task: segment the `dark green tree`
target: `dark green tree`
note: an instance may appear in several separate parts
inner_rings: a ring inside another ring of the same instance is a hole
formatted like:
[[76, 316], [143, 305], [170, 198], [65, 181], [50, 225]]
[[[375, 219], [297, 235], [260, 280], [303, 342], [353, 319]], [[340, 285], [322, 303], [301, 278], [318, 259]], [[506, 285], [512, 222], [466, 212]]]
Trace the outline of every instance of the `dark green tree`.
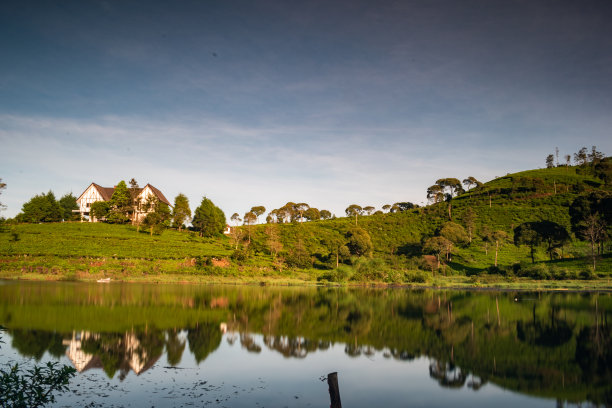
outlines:
[[352, 227], [345, 235], [347, 241], [346, 245], [350, 251], [351, 255], [362, 256], [371, 256], [373, 249], [373, 245], [369, 233], [365, 230], [361, 228], [357, 227]]
[[150, 235], [157, 234], [161, 234], [165, 228], [169, 227], [172, 216], [169, 206], [161, 201], [155, 197], [152, 203], [149, 208], [152, 209], [146, 216], [143, 222], [144, 226], [149, 228], [150, 232]]
[[41, 194], [35, 196], [22, 206], [22, 214], [18, 217], [20, 221], [33, 223], [44, 222], [56, 222], [61, 221], [63, 213], [60, 204], [56, 201], [55, 196], [51, 190], [46, 194]]
[[320, 212], [317, 208], [311, 207], [304, 212], [303, 217], [305, 219], [309, 221], [315, 221], [321, 219], [321, 214]]
[[125, 181], [121, 180], [116, 186], [109, 202], [110, 211], [107, 220], [110, 223], [125, 223], [129, 221], [130, 217], [133, 212], [133, 208], [131, 195]]
[[252, 213], [256, 216], [256, 220], [258, 223], [258, 217], [265, 213], [266, 210], [264, 206], [253, 206], [250, 211]]
[[549, 168], [553, 168], [554, 166], [554, 156], [553, 154], [549, 154], [546, 158], [546, 167]]
[[357, 225], [358, 220], [358, 216], [362, 214], [363, 210], [361, 206], [354, 204], [351, 205], [345, 209], [345, 212], [348, 217], [350, 217], [354, 216], [355, 218], [355, 225]]
[[90, 209], [90, 216], [95, 218], [97, 220], [104, 220], [108, 217], [110, 209], [109, 203], [104, 201], [97, 201], [92, 203]]
[[563, 226], [551, 221], [537, 221], [535, 222], [527, 222], [520, 225], [514, 229], [514, 242], [516, 246], [525, 245], [529, 245], [532, 263], [535, 262], [534, 256], [536, 247], [542, 244], [546, 244], [546, 251], [549, 255], [551, 260], [555, 251], [567, 243], [570, 239], [568, 232]]
[[63, 220], [79, 220], [79, 213], [74, 213], [71, 211], [80, 209], [77, 203], [76, 198], [72, 193], [68, 193], [63, 196], [59, 201], [60, 206], [62, 210], [62, 216]]
[[183, 227], [185, 223], [191, 219], [191, 212], [188, 199], [184, 194], [180, 193], [175, 197], [173, 210], [172, 214], [173, 226], [179, 230], [180, 232]]
[[448, 203], [448, 212], [449, 220], [453, 221], [452, 220], [452, 200], [456, 195], [460, 194], [464, 191], [462, 187], [461, 183], [458, 179], [454, 178], [444, 178], [436, 180], [436, 184], [440, 187], [445, 195], [445, 198]]
[[212, 201], [205, 197], [204, 196], [199, 207], [196, 208], [192, 222], [194, 229], [199, 232], [200, 236], [210, 237], [222, 233], [226, 225], [226, 219], [223, 211], [214, 205]]
[[320, 213], [320, 218], [324, 220], [331, 219], [332, 217], [332, 215], [330, 211], [326, 210], [321, 210]]

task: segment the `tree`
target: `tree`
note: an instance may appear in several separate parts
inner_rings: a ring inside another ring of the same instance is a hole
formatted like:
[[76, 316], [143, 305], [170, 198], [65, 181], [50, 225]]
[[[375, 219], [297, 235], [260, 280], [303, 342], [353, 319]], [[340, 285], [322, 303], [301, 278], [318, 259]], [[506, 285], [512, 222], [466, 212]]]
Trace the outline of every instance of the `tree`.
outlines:
[[594, 166], [604, 159], [604, 154], [601, 152], [597, 151], [597, 150], [596, 146], [592, 146], [591, 153], [589, 153], [587, 157], [592, 166]]
[[452, 252], [453, 245], [460, 245], [468, 242], [469, 238], [466, 233], [464, 229], [461, 225], [451, 222], [446, 222], [439, 231], [439, 235], [447, 239], [451, 243], [447, 247], [446, 255], [447, 261], [450, 261]]
[[51, 190], [46, 194], [37, 195], [32, 198], [22, 206], [22, 213], [18, 218], [24, 222], [36, 223], [41, 222], [56, 222], [61, 221], [63, 213], [61, 206], [56, 200], [53, 192]]
[[110, 210], [108, 218], [108, 222], [113, 223], [125, 223], [130, 219], [130, 215], [133, 211], [132, 200], [130, 193], [124, 180], [121, 180], [116, 186], [109, 202]]
[[[442, 202], [444, 200], [444, 196], [443, 189], [442, 187], [436, 184], [434, 184], [427, 189], [427, 200], [435, 204], [436, 203]], [[384, 210], [385, 206], [383, 206]]]
[[382, 206], [382, 209], [385, 211], [389, 211], [391, 209], [391, 205], [387, 204], [386, 204]]
[[304, 212], [303, 216], [306, 220], [311, 221], [315, 221], [321, 219], [321, 213], [317, 208], [311, 207]]
[[201, 204], [195, 209], [192, 221], [193, 228], [198, 231], [200, 236], [210, 237], [222, 233], [226, 225], [226, 220], [223, 211], [214, 205], [212, 201], [205, 197], [203, 197]]
[[109, 213], [110, 209], [109, 203], [105, 201], [97, 201], [92, 203], [90, 209], [90, 216], [95, 220], [105, 220]]
[[150, 235], [153, 235], [153, 233], [160, 234], [163, 230], [169, 226], [172, 216], [168, 205], [160, 201], [155, 197], [152, 204], [148, 207], [154, 209], [148, 213], [145, 218], [143, 224], [150, 229]]
[[496, 245], [495, 258], [494, 266], [497, 266], [498, 262], [498, 253], [501, 246], [507, 241], [508, 237], [507, 233], [501, 230], [498, 230], [494, 232], [493, 231], [492, 238]]
[[571, 164], [571, 155], [567, 154], [569, 155], [565, 155], [566, 165], [566, 170]]
[[445, 178], [436, 180], [436, 184], [440, 187], [442, 192], [448, 191], [445, 195], [446, 200], [448, 203], [448, 210], [449, 220], [453, 221], [452, 220], [452, 201], [453, 197], [463, 192], [464, 191], [459, 180], [455, 178]]
[[253, 212], [246, 212], [244, 216], [244, 224], [247, 225], [248, 235], [248, 241], [250, 244], [251, 240], [251, 226], [256, 223], [257, 217]]
[[264, 231], [267, 235], [267, 239], [266, 243], [271, 255], [275, 260], [279, 252], [283, 250], [283, 245], [280, 239], [280, 230], [278, 225], [270, 224], [266, 226]]
[[359, 214], [360, 216], [363, 212], [363, 210], [361, 206], [354, 204], [351, 205], [345, 209], [345, 212], [348, 217], [350, 217], [354, 216], [355, 218], [355, 225], [357, 225], [357, 219]]
[[576, 153], [574, 153], [574, 161], [577, 165], [582, 166], [586, 165], [588, 161], [587, 151], [587, 147], [583, 147]]
[[535, 262], [534, 258], [535, 248], [543, 243], [547, 244], [546, 250], [549, 255], [551, 260], [556, 249], [560, 248], [568, 242], [570, 238], [566, 229], [559, 224], [549, 221], [539, 221], [535, 222], [529, 222], [523, 223], [514, 229], [514, 242], [516, 246], [525, 245], [529, 245], [532, 263]]
[[299, 214], [299, 219], [300, 223], [302, 222], [304, 213], [311, 207], [308, 204], [304, 203], [299, 203], [294, 206], [295, 211]]
[[255, 214], [257, 223], [258, 221], [259, 216], [265, 213], [266, 210], [264, 206], [256, 206], [252, 207], [250, 212]]
[[[2, 194], [2, 190], [6, 189], [6, 183], [3, 183], [1, 177], [0, 179], [0, 195]], [[4, 208], [4, 205], [0, 202], [0, 210], [1, 212]]]
[[63, 196], [58, 202], [61, 208], [62, 212], [62, 220], [79, 220], [79, 215], [72, 212], [72, 210], [78, 210], [79, 208], [76, 199], [72, 194], [73, 193], [68, 193]]
[[441, 236], [436, 236], [427, 239], [423, 245], [423, 250], [426, 252], [435, 254], [437, 258], [437, 269], [439, 269], [441, 262], [440, 257], [443, 252], [448, 252], [450, 247], [452, 246], [452, 242], [445, 238]]
[[367, 206], [363, 208], [363, 210], [367, 215], [371, 215], [375, 209], [375, 207], [371, 206]]
[[603, 181], [606, 186], [610, 185], [612, 181], [612, 157], [608, 157], [601, 160], [594, 166], [594, 170], [595, 176], [599, 178]]
[[408, 210], [416, 207], [413, 203], [409, 202], [398, 202], [393, 204], [390, 209], [390, 212], [399, 212], [406, 211]]
[[549, 154], [546, 158], [546, 167], [549, 168], [553, 168], [554, 166], [554, 156], [553, 154]]
[[469, 242], [470, 244], [472, 241], [472, 237], [475, 230], [475, 225], [476, 215], [472, 209], [471, 207], [468, 207], [465, 212], [463, 216], [463, 222], [468, 234]]
[[[583, 225], [589, 216], [597, 214], [606, 226], [612, 225], [612, 192], [596, 191], [578, 196], [571, 204], [569, 209], [570, 221], [572, 230], [578, 238], [584, 241], [589, 239], [583, 233]], [[604, 244], [601, 241], [600, 245]]]
[[330, 211], [326, 210], [321, 210], [320, 213], [320, 218], [324, 220], [331, 219], [332, 217], [332, 215]]
[[600, 244], [608, 238], [606, 230], [606, 225], [605, 223], [598, 214], [592, 214], [587, 216], [585, 220], [580, 223], [581, 229], [581, 236], [585, 238], [590, 242], [591, 248], [591, 255], [593, 263], [593, 270], [596, 271], [596, 264], [597, 254], [595, 251], [595, 246]]
[[129, 182], [130, 186], [128, 190], [129, 191], [132, 210], [131, 211], [131, 220], [132, 224], [136, 224], [136, 216], [137, 214], [135, 210], [138, 206], [139, 202], [138, 201], [138, 197], [140, 190], [138, 183], [133, 177]]
[[175, 197], [174, 204], [172, 214], [172, 218], [174, 227], [178, 228], [179, 232], [183, 228], [184, 224], [190, 220], [192, 214], [189, 206], [189, 202], [187, 197], [184, 194], [180, 193]]
[[371, 256], [373, 248], [372, 242], [369, 233], [365, 230], [361, 228], [357, 227], [352, 227], [345, 235], [347, 241], [346, 245], [352, 255], [361, 256]]

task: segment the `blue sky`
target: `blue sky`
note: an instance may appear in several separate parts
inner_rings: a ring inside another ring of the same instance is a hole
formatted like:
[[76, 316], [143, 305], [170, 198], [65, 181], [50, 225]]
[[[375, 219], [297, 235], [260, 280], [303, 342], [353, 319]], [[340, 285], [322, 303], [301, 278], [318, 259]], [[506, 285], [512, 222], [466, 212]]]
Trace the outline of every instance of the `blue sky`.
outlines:
[[445, 1], [200, 1], [165, 2], [145, 1], [4, 1], [0, 9], [0, 176], [7, 185], [0, 199], [7, 207], [1, 215], [12, 218], [31, 196], [52, 189], [58, 197], [70, 191], [78, 196], [92, 181], [107, 187], [132, 177], [160, 188], [171, 201], [180, 191], [188, 196], [193, 210], [205, 194], [229, 216], [263, 204], [269, 211], [289, 201], [304, 202], [340, 216], [351, 203], [379, 207], [399, 201], [425, 202], [425, 189], [439, 178], [473, 176], [483, 181], [512, 172], [544, 166], [544, 158], [558, 146], [562, 156], [593, 145], [608, 155], [612, 150], [612, 10], [610, 1]]

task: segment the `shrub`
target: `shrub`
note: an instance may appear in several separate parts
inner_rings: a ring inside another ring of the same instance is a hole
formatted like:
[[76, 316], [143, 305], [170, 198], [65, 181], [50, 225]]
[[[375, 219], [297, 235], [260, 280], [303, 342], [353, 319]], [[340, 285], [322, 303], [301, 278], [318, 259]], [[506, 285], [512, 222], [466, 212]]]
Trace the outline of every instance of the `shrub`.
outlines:
[[406, 273], [405, 282], [410, 283], [425, 283], [427, 282], [427, 278], [426, 274], [421, 271], [415, 271], [417, 272], [410, 273]]

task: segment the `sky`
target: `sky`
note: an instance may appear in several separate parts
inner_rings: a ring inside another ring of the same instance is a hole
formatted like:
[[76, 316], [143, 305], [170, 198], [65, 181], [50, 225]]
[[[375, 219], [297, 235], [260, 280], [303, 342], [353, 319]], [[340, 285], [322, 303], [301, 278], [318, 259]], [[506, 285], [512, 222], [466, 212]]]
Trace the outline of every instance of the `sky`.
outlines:
[[261, 204], [269, 211], [290, 202], [304, 202], [342, 217], [349, 204], [377, 207], [402, 201], [425, 204], [427, 187], [440, 178], [473, 176], [483, 182], [513, 172], [544, 167], [546, 156], [559, 148], [560, 160], [586, 145], [612, 155], [612, 5], [611, 1], [467, 0], [332, 0], [210, 0], [186, 1], [6, 0], [0, 6], [0, 177], [7, 186], [0, 198], [5, 207], [0, 216], [13, 217], [32, 196], [52, 190], [58, 198], [71, 191], [77, 198], [91, 182], [110, 187], [134, 177], [143, 187], [148, 182], [160, 189], [171, 202], [179, 192], [188, 196], [193, 211], [205, 195], [224, 211], [227, 218]]

